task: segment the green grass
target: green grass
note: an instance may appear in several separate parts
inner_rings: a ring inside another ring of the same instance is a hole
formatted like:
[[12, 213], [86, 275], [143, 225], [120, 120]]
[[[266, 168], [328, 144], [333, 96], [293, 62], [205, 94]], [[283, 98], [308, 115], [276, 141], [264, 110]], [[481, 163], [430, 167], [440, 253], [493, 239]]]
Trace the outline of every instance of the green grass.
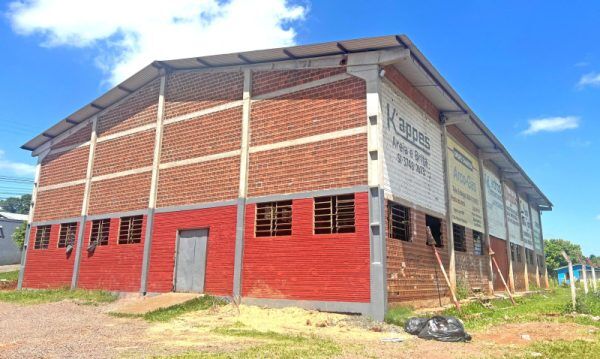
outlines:
[[225, 300], [212, 296], [206, 295], [201, 297], [190, 300], [183, 303], [164, 308], [162, 308], [143, 314], [133, 314], [113, 312], [108, 314], [112, 316], [124, 318], [142, 318], [150, 322], [165, 322], [182, 315], [191, 312], [208, 309], [214, 306], [219, 306], [227, 304]]
[[489, 306], [485, 306], [480, 302], [473, 302], [462, 306], [462, 310], [459, 314], [455, 308], [448, 309], [443, 312], [444, 315], [451, 315], [460, 318], [464, 323], [466, 328], [471, 330], [482, 329], [494, 325], [509, 323], [517, 323], [541, 321], [568, 322], [575, 322], [581, 324], [586, 324], [600, 327], [600, 323], [594, 321], [589, 318], [579, 317], [565, 316], [565, 307], [570, 301], [570, 293], [568, 289], [558, 288], [552, 291], [516, 298], [517, 306], [512, 306], [509, 299], [496, 300], [490, 301]]
[[396, 306], [388, 309], [384, 319], [386, 323], [400, 326], [404, 326], [406, 322], [409, 318], [414, 316], [412, 307], [400, 306]]
[[5, 272], [0, 272], [0, 280], [7, 280], [5, 281], [13, 282], [18, 280], [19, 273], [18, 269], [17, 271]]
[[75, 290], [65, 289], [47, 289], [43, 290], [29, 290], [7, 291], [0, 291], [0, 301], [23, 304], [38, 304], [42, 303], [55, 302], [67, 299], [72, 300], [79, 301], [85, 304], [92, 304], [112, 302], [117, 299], [117, 296], [107, 291], [83, 290], [79, 289]]
[[213, 332], [220, 335], [256, 339], [267, 342], [264, 344], [258, 345], [242, 350], [224, 353], [189, 352], [181, 355], [169, 357], [169, 358], [186, 359], [194, 359], [199, 358], [206, 359], [237, 358], [241, 359], [262, 358], [327, 358], [341, 354], [341, 348], [332, 341], [313, 336], [308, 337], [304, 336], [283, 334], [270, 331], [265, 332], [247, 328], [242, 323], [237, 323], [232, 326], [214, 329]]
[[521, 356], [524, 358], [531, 358], [536, 353], [543, 358], [570, 359], [568, 358], [587, 359], [598, 358], [600, 351], [600, 334], [597, 333], [597, 338], [593, 341], [578, 340], [570, 341], [561, 340], [549, 342], [539, 342], [529, 346], [526, 349], [527, 353]]
[[[590, 291], [587, 295], [582, 293], [578, 293], [576, 300], [576, 305], [575, 310], [577, 313], [593, 315], [594, 316], [600, 316], [600, 292], [596, 293]], [[565, 310], [567, 312], [572, 312], [572, 303], [570, 302], [566, 305]]]

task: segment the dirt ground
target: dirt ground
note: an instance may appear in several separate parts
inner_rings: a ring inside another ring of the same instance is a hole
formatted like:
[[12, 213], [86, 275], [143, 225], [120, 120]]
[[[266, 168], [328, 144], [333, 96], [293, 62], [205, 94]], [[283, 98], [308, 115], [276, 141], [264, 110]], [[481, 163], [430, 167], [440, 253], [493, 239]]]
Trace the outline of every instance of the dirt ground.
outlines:
[[[190, 313], [165, 323], [149, 323], [139, 318], [117, 318], [108, 314], [118, 303], [95, 306], [78, 304], [71, 301], [26, 306], [4, 303], [0, 303], [0, 358], [55, 358], [74, 357], [97, 358], [161, 356], [185, 353], [190, 351], [225, 352], [243, 349], [258, 344], [260, 339], [235, 337], [218, 334], [215, 329], [242, 325], [259, 331], [308, 336], [312, 335], [333, 340], [342, 348], [342, 358], [370, 357], [425, 358], [453, 358], [501, 356], [539, 340], [573, 339], [574, 334], [581, 339], [594, 338], [595, 328], [574, 324], [542, 323], [509, 324], [495, 327], [486, 331], [473, 333], [472, 343], [445, 343], [421, 340], [404, 333], [402, 329], [389, 325], [374, 323], [362, 317], [302, 310], [297, 308], [271, 309], [247, 306], [236, 307], [231, 305]], [[402, 342], [385, 342], [381, 339], [397, 338]]]

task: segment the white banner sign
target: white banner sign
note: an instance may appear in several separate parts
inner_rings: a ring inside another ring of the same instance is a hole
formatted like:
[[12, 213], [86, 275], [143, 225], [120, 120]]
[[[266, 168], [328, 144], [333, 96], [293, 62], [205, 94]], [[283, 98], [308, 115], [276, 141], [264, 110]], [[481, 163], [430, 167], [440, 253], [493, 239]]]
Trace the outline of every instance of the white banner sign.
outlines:
[[491, 171], [484, 167], [484, 181], [486, 197], [486, 206], [488, 219], [489, 231], [489, 235], [505, 240], [506, 238], [506, 231], [504, 213], [504, 204], [502, 198], [502, 186], [499, 178]]
[[531, 215], [529, 211], [529, 205], [527, 201], [521, 196], [519, 196], [519, 200], [521, 217], [522, 232], [524, 245], [525, 247], [530, 249], [534, 249], [533, 244], [533, 238], [531, 228]]
[[507, 217], [509, 237], [510, 242], [522, 246], [523, 244], [520, 233], [520, 224], [519, 219], [520, 215], [518, 202], [516, 193], [508, 186], [504, 184], [505, 204], [505, 208]]
[[442, 155], [441, 130], [438, 124], [429, 118], [425, 113], [417, 108], [406, 98], [385, 82], [382, 84], [381, 101], [383, 116], [384, 177], [384, 190], [409, 202], [444, 215], [446, 214]]
[[542, 245], [543, 240], [542, 236], [540, 218], [539, 213], [535, 208], [531, 207], [531, 212], [533, 228], [533, 234], [534, 244], [538, 253], [542, 253], [543, 243]]

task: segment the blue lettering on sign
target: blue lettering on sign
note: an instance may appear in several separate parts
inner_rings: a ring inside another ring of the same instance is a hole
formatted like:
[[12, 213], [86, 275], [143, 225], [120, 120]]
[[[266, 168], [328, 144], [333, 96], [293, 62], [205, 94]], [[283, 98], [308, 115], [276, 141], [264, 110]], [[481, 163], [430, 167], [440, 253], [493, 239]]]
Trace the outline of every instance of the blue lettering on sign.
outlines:
[[400, 116], [395, 108], [391, 109], [389, 102], [387, 105], [387, 129], [392, 128], [396, 134], [404, 139], [414, 146], [428, 155], [430, 155], [431, 144], [430, 143], [430, 138], [423, 132], [414, 127], [411, 123]]

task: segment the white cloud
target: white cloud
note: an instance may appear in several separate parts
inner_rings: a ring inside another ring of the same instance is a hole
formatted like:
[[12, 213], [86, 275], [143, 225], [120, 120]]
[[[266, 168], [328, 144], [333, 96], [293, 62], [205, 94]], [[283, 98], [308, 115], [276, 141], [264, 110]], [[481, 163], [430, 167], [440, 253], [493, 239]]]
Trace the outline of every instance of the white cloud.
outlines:
[[571, 129], [575, 129], [579, 127], [579, 123], [580, 121], [579, 117], [573, 116], [567, 116], [565, 117], [552, 117], [535, 119], [529, 120], [529, 127], [521, 134], [528, 135], [535, 134], [541, 132], [558, 132]]
[[596, 87], [600, 87], [600, 73], [591, 72], [591, 73], [586, 74], [581, 77], [578, 83], [578, 87], [582, 88], [588, 86]]
[[144, 0], [26, 0], [10, 2], [8, 14], [15, 32], [24, 35], [42, 35], [43, 45], [49, 47], [68, 46], [80, 48], [95, 48], [99, 53], [96, 59], [97, 66], [107, 73], [112, 84], [118, 83], [153, 61], [290, 45], [295, 44], [296, 33], [292, 25], [303, 19], [307, 11], [306, 7], [291, 4], [286, 0], [172, 0], [166, 1]]
[[35, 175], [35, 166], [29, 164], [17, 162], [10, 161], [5, 159], [5, 151], [0, 149], [0, 173], [4, 174], [7, 172], [14, 175], [21, 176], [31, 177], [31, 176]]

